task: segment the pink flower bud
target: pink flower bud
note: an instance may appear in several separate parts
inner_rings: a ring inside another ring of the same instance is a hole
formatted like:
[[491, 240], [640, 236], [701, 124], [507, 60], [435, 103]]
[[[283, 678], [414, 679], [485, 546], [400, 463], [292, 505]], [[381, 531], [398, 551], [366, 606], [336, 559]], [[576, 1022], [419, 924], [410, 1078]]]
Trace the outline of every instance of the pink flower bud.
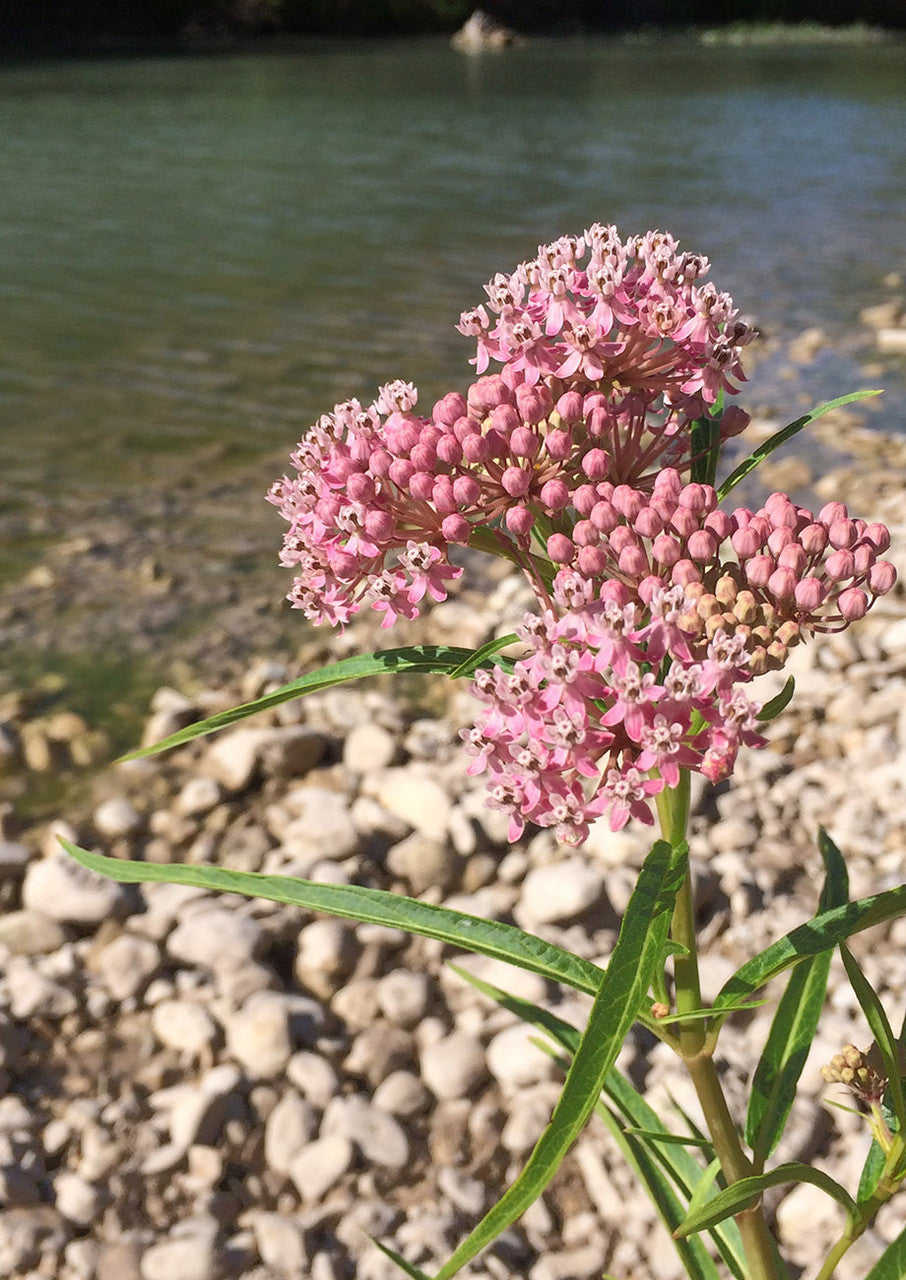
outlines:
[[586, 419], [592, 411], [598, 409], [608, 410], [608, 401], [606, 396], [600, 391], [594, 391], [589, 393], [584, 397], [583, 404], [583, 412]]
[[424, 471], [416, 471], [411, 476], [407, 487], [410, 495], [420, 501], [431, 501], [433, 494], [435, 477], [432, 472]]
[[530, 459], [535, 457], [539, 450], [541, 441], [537, 433], [527, 426], [521, 426], [512, 432], [510, 439], [510, 449], [513, 456]]
[[454, 435], [448, 434], [437, 443], [437, 456], [440, 461], [448, 465], [457, 465], [462, 459], [463, 453], [461, 445]]
[[713, 488], [707, 485], [692, 483], [685, 486], [679, 495], [678, 502], [679, 506], [697, 515], [701, 515], [712, 510], [716, 504], [716, 496]]
[[407, 459], [396, 459], [391, 464], [389, 468], [389, 475], [391, 480], [401, 489], [406, 489], [410, 479], [415, 472], [414, 466]]
[[854, 576], [855, 566], [853, 554], [849, 551], [841, 549], [831, 554], [825, 562], [825, 572], [832, 581], [840, 582]]
[[869, 571], [868, 584], [872, 592], [876, 595], [886, 594], [892, 589], [897, 580], [897, 572], [893, 565], [889, 562], [881, 560], [876, 562]]
[[637, 592], [639, 596], [646, 604], [650, 603], [656, 591], [660, 591], [664, 589], [664, 582], [662, 578], [656, 575], [649, 574], [638, 583]]
[[489, 456], [493, 458], [502, 459], [507, 457], [509, 452], [508, 437], [492, 427], [486, 430], [484, 437], [489, 452]]
[[779, 555], [782, 550], [795, 542], [795, 536], [791, 528], [782, 525], [772, 530], [767, 540], [767, 548], [773, 556]]
[[687, 538], [699, 528], [699, 521], [695, 513], [683, 506], [678, 506], [671, 520], [671, 524], [673, 528], [681, 538]]
[[568, 505], [570, 497], [568, 486], [562, 479], [557, 478], [546, 482], [542, 487], [540, 493], [540, 500], [547, 512], [556, 513]]
[[448, 515], [456, 512], [458, 504], [454, 495], [453, 483], [450, 477], [443, 475], [435, 478], [431, 498], [432, 503], [439, 514]]
[[864, 616], [868, 608], [868, 599], [864, 591], [856, 587], [851, 587], [841, 592], [837, 600], [838, 609], [843, 618], [848, 622], [859, 620]]
[[641, 493], [624, 484], [615, 486], [611, 499], [612, 504], [629, 522], [633, 522], [646, 505], [646, 499]]
[[816, 556], [822, 554], [827, 544], [828, 532], [826, 525], [818, 523], [812, 523], [803, 528], [799, 535], [799, 540], [803, 548], [809, 556]]
[[359, 576], [361, 566], [357, 557], [342, 551], [337, 551], [330, 557], [330, 567], [335, 577], [342, 581], [349, 581]]
[[609, 467], [609, 458], [606, 452], [600, 449], [592, 449], [587, 452], [582, 460], [581, 466], [584, 473], [590, 480], [601, 480], [607, 475]]
[[848, 515], [847, 509], [845, 505], [837, 500], [824, 505], [818, 513], [817, 520], [828, 527], [836, 521], [842, 519], [847, 519]]
[[419, 431], [417, 427], [411, 420], [400, 417], [398, 424], [391, 428], [389, 420], [388, 422], [385, 437], [390, 448], [397, 454], [407, 453], [419, 443]]
[[535, 424], [541, 421], [549, 415], [553, 407], [553, 399], [549, 390], [542, 382], [531, 387], [521, 384], [516, 387], [515, 395], [517, 407], [523, 421], [528, 424]]
[[467, 475], [462, 475], [455, 478], [453, 482], [453, 489], [454, 497], [458, 505], [471, 506], [477, 502], [481, 493], [480, 483], [471, 476]]
[[379, 477], [387, 475], [393, 459], [391, 454], [385, 450], [381, 449], [374, 449], [369, 458], [368, 469], [375, 477]]
[[672, 468], [667, 467], [658, 472], [653, 485], [653, 494], [659, 497], [677, 503], [683, 488], [683, 483], [679, 472]]
[[437, 459], [436, 451], [432, 448], [426, 445], [419, 443], [413, 447], [410, 453], [410, 460], [417, 471], [431, 471], [435, 468]]
[[767, 586], [769, 579], [775, 568], [775, 563], [770, 556], [762, 555], [756, 555], [748, 560], [744, 566], [746, 578], [750, 585], [756, 588], [763, 588]]
[[479, 428], [473, 418], [461, 417], [453, 425], [452, 430], [455, 437], [461, 444], [467, 436], [472, 435], [480, 434]]
[[607, 557], [604, 551], [599, 547], [584, 546], [579, 548], [577, 559], [577, 564], [579, 571], [583, 576], [591, 578], [601, 576], [607, 571]]
[[395, 529], [395, 523], [389, 512], [378, 510], [367, 511], [364, 520], [364, 526], [366, 534], [377, 542], [384, 542], [390, 539]]
[[783, 493], [774, 493], [769, 496], [764, 505], [764, 511], [774, 529], [787, 529], [792, 530], [796, 528], [798, 521], [797, 509], [788, 496]]
[[883, 524], [877, 523], [871, 523], [866, 526], [863, 537], [879, 552], [884, 552], [890, 547], [890, 535], [889, 531]]
[[532, 476], [530, 471], [514, 466], [506, 468], [501, 477], [501, 484], [504, 490], [512, 497], [523, 497], [529, 488]]
[[629, 545], [635, 547], [640, 545], [637, 536], [629, 526], [621, 525], [617, 525], [612, 531], [609, 539], [612, 550], [617, 554]]
[[751, 420], [750, 415], [736, 405], [731, 405], [724, 412], [721, 418], [720, 426], [721, 436], [725, 438], [733, 437], [742, 433], [747, 427]]
[[791, 569], [783, 568], [778, 568], [768, 577], [767, 590], [775, 600], [784, 600], [793, 596], [797, 582], [796, 575]]
[[797, 577], [801, 576], [804, 571], [809, 558], [802, 546], [793, 542], [781, 549], [777, 559], [778, 567], [792, 570]]
[[587, 520], [582, 520], [577, 522], [573, 529], [572, 534], [573, 541], [579, 546], [592, 546], [597, 545], [600, 539], [600, 535], [591, 521]]
[[571, 434], [567, 431], [559, 430], [554, 430], [547, 433], [544, 441], [545, 449], [549, 457], [556, 461], [562, 461], [569, 456], [573, 448], [573, 442]]
[[829, 533], [830, 544], [837, 549], [848, 549], [852, 547], [856, 539], [856, 531], [854, 521], [847, 519], [835, 520], [830, 526]]
[[575, 552], [575, 547], [571, 540], [563, 534], [555, 533], [547, 539], [547, 552], [550, 559], [555, 563], [567, 564], [572, 562]]
[[513, 431], [522, 425], [522, 420], [515, 407], [509, 404], [503, 404], [494, 408], [490, 415], [491, 423], [494, 430], [507, 439]]
[[572, 505], [579, 514], [585, 516], [589, 515], [598, 500], [598, 495], [595, 486], [585, 484], [579, 487], [573, 492], [572, 499]]
[[419, 444], [425, 445], [435, 450], [438, 443], [447, 434], [440, 428], [433, 423], [429, 423], [422, 427], [419, 433]]
[[509, 507], [505, 516], [505, 523], [508, 530], [518, 537], [526, 537], [530, 532], [534, 523], [534, 517], [527, 507], [520, 505]]
[[649, 566], [645, 553], [640, 546], [627, 546], [619, 553], [618, 562], [621, 572], [630, 576], [636, 577], [647, 572]]
[[747, 508], [737, 508], [732, 512], [730, 518], [733, 532], [748, 527], [755, 517], [753, 512]]
[[452, 426], [457, 420], [465, 415], [467, 411], [467, 402], [459, 392], [450, 392], [434, 404], [432, 415], [434, 421], [444, 426]]
[[867, 574], [877, 558], [874, 548], [870, 544], [862, 543], [855, 546], [853, 550], [854, 564], [854, 576], [864, 577]]
[[441, 529], [443, 536], [448, 543], [467, 544], [472, 530], [470, 523], [462, 516], [458, 514], [450, 514], [445, 517], [441, 525]]
[[368, 503], [374, 498], [375, 492], [374, 480], [370, 476], [359, 473], [355, 473], [347, 479], [346, 490], [349, 497], [355, 502]]
[[596, 408], [586, 413], [585, 423], [587, 432], [590, 437], [599, 437], [607, 433], [611, 420], [609, 413], [603, 408]]
[[590, 518], [595, 527], [602, 533], [611, 533], [619, 524], [619, 517], [613, 505], [608, 501], [597, 501], [590, 511]]
[[797, 583], [794, 592], [794, 598], [797, 606], [804, 612], [808, 614], [812, 613], [820, 606], [826, 595], [826, 589], [820, 579], [810, 576]]
[[514, 403], [513, 393], [500, 375], [488, 375], [478, 379], [469, 389], [467, 397], [469, 409], [480, 417], [484, 417], [499, 405]]
[[652, 557], [657, 563], [666, 567], [674, 566], [680, 559], [682, 554], [680, 542], [666, 533], [656, 538], [652, 546]]
[[556, 405], [557, 411], [564, 423], [571, 425], [581, 419], [583, 412], [583, 404], [581, 395], [575, 391], [569, 391], [560, 396]]
[[751, 526], [739, 529], [731, 536], [731, 545], [741, 561], [746, 561], [758, 554], [763, 544], [759, 532]]
[[671, 581], [677, 585], [686, 586], [701, 581], [701, 574], [696, 565], [690, 559], [681, 559], [672, 567]]
[[642, 509], [634, 519], [633, 527], [639, 535], [648, 539], [656, 538], [663, 530], [664, 522], [661, 517], [650, 505]]
[[717, 551], [717, 540], [711, 532], [703, 529], [692, 532], [687, 543], [687, 552], [690, 558], [698, 563], [703, 564], [711, 560]]
[[468, 463], [484, 463], [490, 455], [490, 448], [485, 437], [477, 433], [467, 436], [462, 442], [463, 458]]
[[730, 516], [724, 511], [716, 510], [709, 513], [704, 522], [704, 528], [711, 531], [720, 543], [729, 537], [733, 528]]

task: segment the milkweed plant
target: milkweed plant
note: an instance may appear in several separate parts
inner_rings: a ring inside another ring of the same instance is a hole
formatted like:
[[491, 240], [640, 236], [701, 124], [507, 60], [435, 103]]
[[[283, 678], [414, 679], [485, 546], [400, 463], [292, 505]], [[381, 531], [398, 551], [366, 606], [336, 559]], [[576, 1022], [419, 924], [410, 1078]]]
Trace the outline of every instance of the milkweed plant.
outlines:
[[[420, 413], [415, 386], [400, 380], [382, 386], [372, 404], [340, 403], [305, 433], [268, 496], [287, 524], [281, 558], [294, 577], [289, 599], [312, 623], [341, 628], [360, 610], [376, 610], [385, 629], [403, 626], [465, 573], [454, 552], [465, 547], [507, 560], [530, 584], [535, 606], [505, 635], [476, 650], [421, 644], [346, 658], [134, 754], [164, 750], [316, 689], [380, 673], [426, 672], [469, 681], [477, 712], [460, 736], [470, 772], [486, 779], [488, 805], [507, 814], [510, 841], [531, 827], [551, 827], [558, 841], [581, 846], [592, 822], [645, 824], [660, 830], [642, 867], [606, 969], [508, 924], [374, 889], [207, 868], [125, 862], [66, 846], [82, 864], [122, 881], [170, 880], [268, 898], [359, 921], [379, 922], [507, 961], [594, 997], [585, 1029], [569, 1026], [541, 1008], [473, 979], [484, 994], [532, 1024], [566, 1071], [560, 1098], [521, 1173], [433, 1277], [449, 1280], [538, 1198], [593, 1111], [603, 1118], [648, 1192], [693, 1280], [782, 1280], [788, 1275], [762, 1210], [762, 1192], [778, 1184], [811, 1182], [843, 1207], [846, 1224], [816, 1278], [830, 1280], [840, 1259], [906, 1179], [906, 1108], [898, 1036], [846, 943], [853, 933], [906, 914], [906, 885], [852, 902], [843, 857], [825, 831], [818, 836], [826, 876], [815, 916], [744, 963], [706, 1008], [701, 997], [686, 833], [693, 772], [714, 783], [731, 777], [739, 750], [764, 747], [763, 726], [790, 701], [793, 679], [768, 703], [759, 702], [757, 676], [782, 669], [791, 651], [815, 634], [842, 631], [895, 585], [888, 531], [832, 500], [814, 512], [775, 492], [756, 509], [728, 503], [735, 487], [780, 445], [823, 413], [871, 392], [845, 396], [803, 416], [768, 439], [718, 483], [722, 446], [745, 431], [750, 417], [734, 401], [744, 380], [742, 356], [754, 333], [726, 294], [707, 281], [710, 263], [659, 231], [622, 240], [615, 227], [597, 225], [539, 248], [538, 256], [488, 283], [484, 301], [461, 316], [457, 329], [475, 343], [474, 381]], [[851, 1191], [802, 1162], [771, 1164], [821, 1012], [832, 954], [837, 947], [875, 1039], [870, 1055], [844, 1045], [822, 1074], [850, 1089], [872, 1140], [859, 1187]], [[709, 1131], [674, 1134], [614, 1064], [635, 1022], [676, 1051], [694, 1084]], [[790, 971], [754, 1076], [746, 1116], [732, 1116], [713, 1057], [723, 1025], [769, 982]], [[906, 1229], [871, 1270], [870, 1280], [900, 1280], [906, 1272]], [[426, 1273], [381, 1244], [404, 1274], [426, 1280]]]

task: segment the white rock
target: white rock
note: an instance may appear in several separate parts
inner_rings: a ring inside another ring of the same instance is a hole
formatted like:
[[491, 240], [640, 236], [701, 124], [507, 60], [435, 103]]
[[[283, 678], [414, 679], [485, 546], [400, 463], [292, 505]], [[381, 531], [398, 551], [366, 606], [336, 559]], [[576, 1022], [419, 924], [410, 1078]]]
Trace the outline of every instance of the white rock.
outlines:
[[176, 798], [174, 805], [176, 812], [184, 816], [192, 817], [207, 814], [219, 804], [222, 797], [222, 790], [214, 778], [199, 776], [188, 780]]
[[57, 1209], [66, 1219], [80, 1227], [88, 1226], [98, 1218], [107, 1197], [99, 1188], [93, 1185], [79, 1174], [70, 1170], [62, 1170], [54, 1180], [55, 1204]]
[[205, 907], [186, 914], [167, 939], [167, 949], [174, 958], [186, 964], [214, 970], [238, 970], [253, 958], [261, 942], [262, 934], [260, 925], [248, 917], [224, 907]]
[[152, 1095], [152, 1104], [166, 1105], [170, 1111], [169, 1120], [170, 1135], [175, 1148], [183, 1153], [194, 1144], [214, 1145], [229, 1107], [229, 1101], [241, 1078], [235, 1066], [226, 1063], [207, 1071], [198, 1085], [176, 1086], [174, 1091], [163, 1091], [163, 1095]]
[[0, 948], [5, 948], [15, 955], [29, 956], [52, 953], [61, 948], [66, 940], [66, 934], [60, 923], [41, 912], [29, 910], [21, 910], [0, 914]]
[[293, 1160], [305, 1146], [314, 1138], [318, 1128], [318, 1115], [314, 1106], [301, 1098], [293, 1091], [288, 1091], [278, 1102], [269, 1115], [265, 1124], [264, 1147], [265, 1161], [269, 1169], [288, 1177]]
[[330, 1063], [318, 1054], [301, 1051], [292, 1055], [286, 1067], [286, 1077], [301, 1093], [315, 1105], [323, 1110], [329, 1101], [339, 1090], [339, 1080], [336, 1072]]
[[303, 1230], [295, 1220], [283, 1214], [261, 1212], [254, 1217], [253, 1226], [258, 1252], [264, 1265], [288, 1280], [298, 1280], [305, 1272], [308, 1257]]
[[323, 756], [326, 741], [323, 735], [303, 726], [286, 726], [269, 728], [241, 728], [221, 737], [209, 750], [205, 759], [205, 769], [226, 791], [234, 793], [244, 790], [260, 771], [266, 776], [301, 777], [316, 765]]
[[152, 1030], [161, 1044], [189, 1057], [196, 1057], [212, 1043], [217, 1033], [216, 1025], [207, 1010], [199, 1003], [192, 1000], [162, 1000], [154, 1007], [151, 1017]]
[[350, 1139], [339, 1132], [319, 1138], [308, 1144], [297, 1154], [290, 1168], [290, 1175], [304, 1203], [315, 1203], [325, 1195], [351, 1167], [354, 1157], [354, 1148]]
[[382, 1011], [389, 1020], [399, 1026], [410, 1027], [420, 1021], [429, 1008], [432, 989], [431, 983], [426, 974], [399, 969], [389, 973], [379, 981], [377, 991], [378, 1002]]
[[293, 972], [300, 983], [321, 996], [328, 996], [335, 990], [341, 977], [350, 970], [356, 959], [357, 951], [354, 934], [351, 928], [338, 920], [325, 919], [312, 922], [301, 930], [298, 939], [298, 948]]
[[57, 921], [81, 924], [97, 924], [109, 917], [121, 913], [128, 900], [126, 887], [81, 867], [61, 849], [31, 863], [26, 872], [23, 884], [22, 899], [24, 907], [41, 912]]
[[396, 1070], [389, 1075], [380, 1083], [373, 1096], [374, 1106], [393, 1115], [405, 1118], [420, 1114], [426, 1111], [431, 1105], [431, 1094], [422, 1081], [414, 1074], [405, 1070]]
[[292, 856], [304, 858], [314, 857], [334, 861], [341, 861], [356, 852], [360, 838], [352, 818], [350, 798], [341, 792], [321, 787], [295, 788], [292, 794], [293, 807], [299, 814], [286, 826], [281, 838], [284, 849]]
[[433, 887], [450, 888], [460, 868], [460, 859], [450, 845], [422, 832], [416, 831], [392, 846], [386, 857], [386, 865], [393, 874], [407, 881], [413, 894], [418, 895]]
[[417, 831], [436, 840], [442, 840], [446, 835], [448, 818], [452, 803], [447, 791], [433, 778], [414, 769], [399, 767], [385, 770], [376, 780], [375, 797], [384, 809], [405, 821]]
[[160, 962], [158, 947], [149, 939], [124, 932], [108, 944], [97, 956], [96, 971], [114, 999], [120, 1002], [137, 995], [157, 969]]
[[554, 1070], [554, 1060], [532, 1043], [530, 1037], [537, 1035], [536, 1029], [520, 1023], [503, 1030], [493, 1037], [487, 1046], [486, 1058], [489, 1071], [507, 1092], [512, 1092], [551, 1078]]
[[437, 1098], [445, 1100], [470, 1097], [487, 1078], [487, 1066], [484, 1048], [476, 1038], [463, 1032], [455, 1032], [424, 1048], [421, 1058], [421, 1070], [422, 1078]]
[[842, 1226], [840, 1208], [819, 1189], [810, 1184], [800, 1183], [793, 1188], [780, 1203], [776, 1211], [776, 1221], [780, 1240], [792, 1249], [807, 1256], [810, 1251], [809, 1244], [817, 1236], [832, 1238], [832, 1234]]
[[339, 1134], [354, 1143], [368, 1162], [385, 1168], [400, 1169], [409, 1161], [409, 1144], [405, 1132], [395, 1119], [358, 1095], [351, 1095], [346, 1097], [334, 1097], [325, 1110], [321, 1128], [322, 1138]]
[[284, 997], [274, 992], [256, 992], [226, 1023], [227, 1050], [240, 1064], [251, 1078], [276, 1077], [285, 1069], [292, 1052], [288, 1006]]
[[11, 841], [0, 839], [0, 880], [17, 877], [22, 873], [27, 866], [32, 856], [31, 851], [24, 845]]
[[896, 328], [883, 328], [878, 330], [876, 338], [878, 348], [881, 352], [906, 355], [906, 327], [898, 327]]
[[343, 760], [346, 766], [355, 773], [366, 773], [387, 767], [392, 763], [398, 751], [397, 743], [392, 734], [378, 725], [366, 723], [354, 727], [347, 737], [344, 745]]
[[211, 1239], [206, 1235], [169, 1238], [146, 1248], [141, 1261], [141, 1280], [215, 1280], [217, 1272], [215, 1252]]
[[555, 923], [575, 918], [596, 904], [601, 898], [604, 891], [605, 877], [601, 870], [579, 857], [572, 857], [556, 863], [536, 868], [529, 872], [522, 886], [521, 897], [521, 909], [527, 921], [534, 923]]
[[5, 978], [6, 992], [5, 1002], [14, 1018], [27, 1020], [37, 1016], [56, 1021], [73, 1012], [77, 1006], [76, 997], [69, 989], [53, 981], [33, 967], [33, 961], [23, 956], [11, 956], [7, 962]]
[[93, 820], [96, 828], [100, 834], [112, 839], [124, 837], [134, 833], [142, 826], [143, 819], [129, 800], [124, 797], [115, 797], [104, 802], [94, 811]]

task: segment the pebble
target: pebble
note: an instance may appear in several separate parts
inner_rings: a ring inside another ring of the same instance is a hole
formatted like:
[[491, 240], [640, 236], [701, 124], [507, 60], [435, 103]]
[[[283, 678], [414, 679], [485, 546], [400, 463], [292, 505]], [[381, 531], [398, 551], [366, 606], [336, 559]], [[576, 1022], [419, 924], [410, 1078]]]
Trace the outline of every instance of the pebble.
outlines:
[[152, 1245], [144, 1252], [141, 1261], [141, 1280], [216, 1280], [218, 1268], [213, 1242], [205, 1235], [171, 1238]]
[[332, 1065], [323, 1056], [313, 1053], [301, 1051], [292, 1055], [287, 1064], [285, 1073], [288, 1081], [297, 1088], [304, 1097], [323, 1110], [330, 1098], [339, 1091], [339, 1079]]
[[386, 865], [393, 874], [408, 882], [411, 895], [418, 896], [435, 886], [445, 889], [455, 883], [461, 865], [459, 857], [451, 846], [425, 833], [416, 831], [391, 847], [386, 858]]
[[545, 866], [535, 868], [527, 874], [521, 890], [520, 912], [533, 925], [555, 923], [575, 919], [600, 902], [604, 892], [605, 876], [599, 868], [576, 856]]
[[33, 956], [53, 953], [62, 947], [68, 935], [59, 922], [40, 911], [23, 909], [0, 915], [0, 945], [14, 955]]
[[205, 760], [205, 770], [227, 793], [235, 794], [245, 790], [259, 773], [288, 778], [303, 776], [321, 760], [326, 746], [324, 735], [303, 726], [286, 726], [274, 728], [245, 728], [234, 730], [220, 737], [208, 750]]
[[556, 1069], [553, 1059], [531, 1042], [531, 1037], [539, 1035], [537, 1030], [520, 1022], [497, 1033], [489, 1042], [486, 1051], [486, 1060], [490, 1072], [508, 1094], [551, 1078]]
[[30, 863], [25, 874], [22, 890], [22, 903], [25, 908], [41, 912], [58, 922], [85, 925], [97, 925], [109, 917], [118, 915], [124, 911], [131, 896], [125, 886], [84, 869], [61, 849]]
[[127, 837], [138, 831], [143, 823], [143, 818], [129, 800], [124, 797], [116, 797], [102, 803], [94, 812], [93, 819], [96, 830], [102, 836], [112, 839]]
[[210, 813], [220, 802], [223, 794], [220, 786], [215, 779], [203, 776], [188, 779], [174, 800], [174, 810], [185, 817], [199, 817]]
[[389, 1021], [403, 1027], [411, 1027], [417, 1024], [428, 1011], [432, 994], [432, 985], [426, 974], [399, 969], [383, 977], [378, 984], [377, 999], [382, 1012]]
[[308, 1258], [303, 1230], [294, 1219], [284, 1214], [261, 1212], [254, 1215], [253, 1226], [256, 1245], [262, 1262], [279, 1276], [291, 1280], [298, 1280], [304, 1274]]
[[452, 802], [447, 790], [434, 778], [410, 768], [389, 768], [376, 776], [373, 794], [383, 808], [404, 821], [418, 832], [435, 840], [442, 841], [446, 836], [448, 820]]
[[368, 1162], [385, 1168], [398, 1169], [407, 1164], [409, 1157], [409, 1143], [403, 1128], [394, 1118], [359, 1095], [352, 1094], [344, 1097], [334, 1097], [325, 1109], [321, 1126], [322, 1138], [338, 1134], [352, 1141]]
[[283, 1073], [292, 1052], [292, 1042], [290, 1034], [289, 1010], [285, 998], [274, 992], [263, 991], [254, 993], [241, 1008], [230, 1017], [225, 1026], [227, 1051], [243, 1068], [251, 1078], [273, 1077]]
[[217, 1034], [217, 1028], [209, 1013], [200, 1003], [188, 1000], [168, 1000], [156, 1004], [151, 1013], [151, 1027], [161, 1044], [191, 1058], [196, 1058], [211, 1045]]
[[[24, 872], [32, 856], [31, 851], [24, 845], [11, 841], [0, 839], [0, 881], [17, 878]], [[0, 756], [0, 764], [2, 764], [2, 756]], [[0, 767], [0, 774], [2, 774], [2, 767]]]
[[158, 947], [149, 939], [123, 932], [99, 952], [92, 966], [113, 998], [120, 1002], [137, 996], [159, 967], [161, 958]]
[[398, 744], [394, 736], [385, 729], [377, 725], [365, 723], [352, 728], [344, 742], [343, 757], [344, 764], [354, 773], [363, 774], [386, 768], [393, 763], [399, 752]]
[[283, 1176], [288, 1176], [295, 1157], [315, 1136], [318, 1130], [319, 1117], [316, 1108], [293, 1091], [287, 1091], [277, 1103], [267, 1118], [264, 1135], [264, 1149], [265, 1161], [268, 1168]]
[[431, 1094], [419, 1077], [410, 1071], [398, 1070], [392, 1072], [381, 1081], [373, 1095], [373, 1102], [376, 1107], [398, 1117], [407, 1118], [424, 1113], [431, 1106]]
[[88, 1226], [97, 1219], [108, 1197], [102, 1189], [93, 1185], [74, 1171], [62, 1170], [54, 1180], [55, 1205], [63, 1217], [77, 1226], [83, 1228]]
[[337, 1183], [352, 1166], [355, 1154], [353, 1144], [348, 1136], [338, 1131], [321, 1137], [303, 1147], [292, 1161], [289, 1173], [304, 1204], [317, 1203]]
[[444, 1100], [457, 1099], [472, 1096], [487, 1078], [487, 1065], [484, 1048], [476, 1037], [460, 1032], [455, 1032], [424, 1048], [421, 1057], [421, 1074], [424, 1081], [437, 1098]]
[[320, 919], [304, 927], [299, 933], [294, 968], [295, 975], [300, 984], [321, 997], [327, 997], [335, 991], [344, 977], [353, 967], [358, 951], [352, 927], [336, 919]]
[[332, 861], [342, 861], [356, 853], [360, 837], [352, 817], [350, 799], [342, 793], [322, 787], [312, 786], [293, 790], [291, 797], [292, 805], [298, 815], [285, 827], [281, 838], [284, 849], [293, 857], [326, 859]]
[[167, 949], [173, 958], [185, 964], [212, 970], [237, 970], [253, 959], [262, 942], [261, 926], [253, 920], [225, 907], [206, 906], [183, 915], [182, 920], [167, 938]]

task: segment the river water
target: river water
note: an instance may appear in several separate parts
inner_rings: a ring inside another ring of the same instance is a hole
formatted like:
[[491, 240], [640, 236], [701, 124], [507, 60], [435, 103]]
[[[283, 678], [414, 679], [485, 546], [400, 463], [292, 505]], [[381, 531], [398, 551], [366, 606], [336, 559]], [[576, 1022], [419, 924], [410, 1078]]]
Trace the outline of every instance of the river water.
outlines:
[[538, 40], [501, 55], [467, 59], [439, 40], [342, 45], [322, 42], [268, 55], [69, 63], [0, 68], [0, 514], [6, 539], [0, 566], [13, 583], [38, 563], [51, 544], [112, 509], [126, 513], [125, 536], [152, 536], [158, 516], [143, 506], [144, 495], [165, 496], [170, 538], [196, 521], [203, 496], [249, 477], [248, 493], [222, 514], [223, 530], [255, 529], [243, 552], [252, 567], [274, 557], [280, 533], [259, 491], [306, 424], [336, 401], [398, 376], [416, 381], [424, 403], [468, 378], [469, 344], [452, 329], [460, 310], [481, 300], [483, 281], [534, 253], [538, 243], [598, 220], [617, 223], [624, 234], [661, 226], [712, 258], [715, 280], [775, 339], [820, 325], [833, 346], [808, 369], [788, 370], [778, 358], [764, 362], [752, 385], [755, 403], [786, 416], [781, 396], [827, 398], [882, 379], [889, 393], [868, 420], [901, 430], [906, 393], [903, 359], [865, 375], [859, 309], [888, 296], [883, 277], [906, 267], [906, 44], [730, 49], [705, 48], [690, 39], [621, 41]]

